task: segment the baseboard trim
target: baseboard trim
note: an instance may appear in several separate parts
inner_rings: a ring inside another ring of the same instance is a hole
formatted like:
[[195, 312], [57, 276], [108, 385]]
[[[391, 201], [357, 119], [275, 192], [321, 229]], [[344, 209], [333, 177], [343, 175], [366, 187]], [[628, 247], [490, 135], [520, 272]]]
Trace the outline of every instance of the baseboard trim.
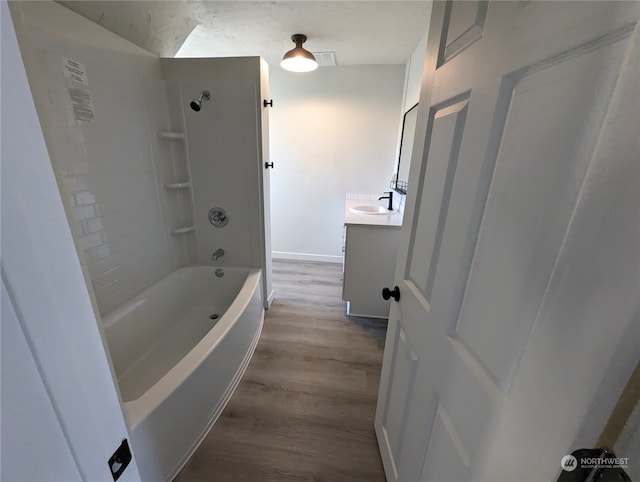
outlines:
[[265, 301], [265, 309], [267, 309], [268, 310], [271, 306], [274, 300], [275, 296], [275, 292], [276, 291], [272, 290]]
[[334, 263], [342, 263], [343, 259], [342, 256], [311, 254], [304, 253], [282, 252], [272, 251], [272, 259], [296, 260], [305, 261], [314, 261]]
[[356, 313], [352, 312], [351, 307], [351, 303], [350, 301], [346, 301], [346, 315], [355, 317], [366, 318], [378, 319], [387, 320], [389, 319], [389, 315], [384, 316], [382, 315], [368, 314]]

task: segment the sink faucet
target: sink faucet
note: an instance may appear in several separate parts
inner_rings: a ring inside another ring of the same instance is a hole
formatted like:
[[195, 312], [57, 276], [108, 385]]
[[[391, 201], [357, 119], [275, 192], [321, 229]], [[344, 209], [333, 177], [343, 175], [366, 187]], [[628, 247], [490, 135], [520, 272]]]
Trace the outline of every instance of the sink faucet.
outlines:
[[393, 210], [393, 191], [388, 191], [390, 192], [384, 192], [389, 195], [387, 196], [383, 196], [379, 198], [379, 200], [386, 199], [388, 199], [389, 200], [388, 205], [388, 210], [391, 211]]
[[213, 253], [211, 259], [212, 261], [216, 261], [223, 256], [224, 256], [225, 252], [224, 250], [220, 248]]

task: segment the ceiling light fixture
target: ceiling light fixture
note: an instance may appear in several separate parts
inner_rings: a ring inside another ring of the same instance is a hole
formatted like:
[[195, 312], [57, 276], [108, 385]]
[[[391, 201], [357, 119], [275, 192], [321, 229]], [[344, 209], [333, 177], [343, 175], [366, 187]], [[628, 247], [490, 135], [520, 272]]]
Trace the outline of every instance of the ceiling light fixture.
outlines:
[[293, 34], [291, 40], [296, 44], [295, 48], [285, 53], [281, 62], [281, 67], [288, 71], [297, 72], [308, 72], [317, 69], [318, 64], [313, 54], [302, 47], [302, 45], [307, 39], [306, 35], [302, 34]]

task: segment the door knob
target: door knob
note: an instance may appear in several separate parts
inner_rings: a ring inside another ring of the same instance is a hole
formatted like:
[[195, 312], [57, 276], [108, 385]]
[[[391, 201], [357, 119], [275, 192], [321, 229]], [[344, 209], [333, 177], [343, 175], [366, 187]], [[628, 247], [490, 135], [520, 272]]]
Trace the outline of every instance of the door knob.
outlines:
[[274, 168], [274, 163], [272, 162], [265, 162], [265, 169]]
[[387, 287], [383, 288], [382, 291], [382, 296], [384, 300], [388, 300], [392, 297], [397, 302], [398, 302], [400, 298], [400, 293], [399, 288], [400, 287], [396, 286], [391, 290]]

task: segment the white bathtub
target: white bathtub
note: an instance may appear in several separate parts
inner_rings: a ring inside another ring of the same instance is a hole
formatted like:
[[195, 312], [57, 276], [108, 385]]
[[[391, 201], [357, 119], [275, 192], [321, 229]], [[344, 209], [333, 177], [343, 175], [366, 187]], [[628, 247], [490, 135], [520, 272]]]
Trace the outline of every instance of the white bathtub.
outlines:
[[173, 479], [198, 446], [222, 411], [236, 387], [252, 355], [260, 335], [264, 317], [259, 270], [243, 268], [224, 268], [224, 277], [215, 276], [215, 267], [199, 266], [177, 270], [104, 318], [103, 323], [109, 349], [123, 400], [131, 437], [131, 445], [144, 482], [159, 482]]

